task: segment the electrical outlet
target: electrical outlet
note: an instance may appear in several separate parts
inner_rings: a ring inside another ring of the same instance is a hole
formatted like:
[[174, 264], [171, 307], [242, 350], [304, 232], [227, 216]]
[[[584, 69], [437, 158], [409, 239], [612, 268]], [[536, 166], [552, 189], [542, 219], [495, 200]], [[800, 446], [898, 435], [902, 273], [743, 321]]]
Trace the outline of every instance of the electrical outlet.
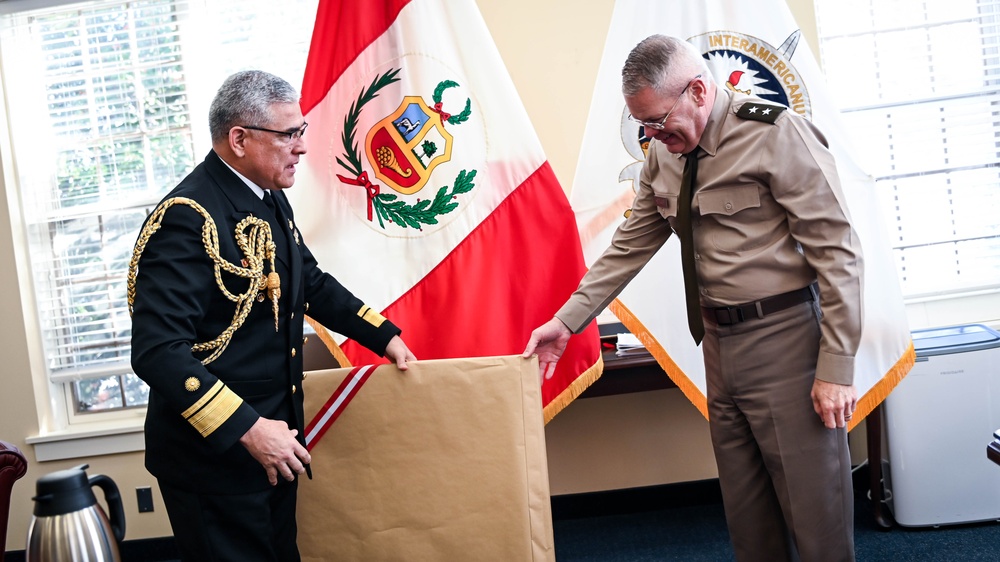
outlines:
[[152, 491], [150, 487], [136, 487], [136, 493], [138, 505], [138, 511], [141, 513], [150, 512], [154, 511]]

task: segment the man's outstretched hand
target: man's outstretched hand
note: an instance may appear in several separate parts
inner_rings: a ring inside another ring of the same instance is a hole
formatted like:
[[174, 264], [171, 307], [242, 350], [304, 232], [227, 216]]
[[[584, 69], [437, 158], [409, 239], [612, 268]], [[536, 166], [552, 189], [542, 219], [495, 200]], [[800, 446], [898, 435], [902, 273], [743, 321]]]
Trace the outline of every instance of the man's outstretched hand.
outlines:
[[558, 318], [554, 318], [533, 331], [522, 355], [527, 359], [533, 354], [538, 354], [540, 383], [552, 377], [557, 363], [563, 353], [572, 334], [568, 327]]

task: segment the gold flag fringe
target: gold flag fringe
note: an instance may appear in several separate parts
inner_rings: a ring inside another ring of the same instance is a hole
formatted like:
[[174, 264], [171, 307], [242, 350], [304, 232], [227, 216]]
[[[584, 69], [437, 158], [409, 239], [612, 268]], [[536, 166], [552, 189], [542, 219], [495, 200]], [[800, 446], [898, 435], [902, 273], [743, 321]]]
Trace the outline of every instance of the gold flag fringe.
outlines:
[[306, 315], [306, 319], [309, 324], [314, 330], [319, 338], [325, 345], [334, 358], [338, 363], [340, 367], [350, 367], [353, 365], [336, 342], [328, 330], [318, 322]]
[[629, 331], [638, 338], [673, 382], [706, 419], [708, 419], [707, 400], [701, 391], [688, 377], [672, 359], [662, 346], [658, 343], [649, 331], [637, 318], [619, 299], [615, 299], [610, 305], [610, 309]]
[[[603, 359], [598, 354], [598, 361], [580, 375], [543, 409], [544, 423], [546, 424], [582, 393], [588, 387], [599, 378], [603, 372]], [[341, 367], [350, 367], [352, 364], [326, 328], [307, 315], [306, 320], [313, 329]]]
[[[616, 299], [608, 307], [619, 319], [645, 346], [661, 367], [695, 407], [708, 419], [707, 399], [699, 389], [676, 364], [636, 317], [620, 300]], [[848, 431], [853, 429], [885, 399], [893, 388], [902, 380], [912, 367], [916, 359], [914, 346], [912, 340], [903, 355], [883, 377], [859, 401], [853, 418], [848, 425]]]
[[904, 354], [879, 382], [874, 385], [858, 402], [853, 418], [848, 424], [848, 431], [851, 430], [888, 396], [892, 389], [901, 381], [914, 365], [916, 358], [914, 344], [911, 340]]
[[556, 397], [547, 405], [543, 408], [544, 423], [546, 424], [550, 421], [602, 375], [604, 366], [603, 359], [599, 353], [597, 362], [581, 374]]
[[[687, 376], [653, 337], [649, 331], [621, 301], [617, 299], [608, 307], [630, 332], [638, 338], [673, 382], [704, 417], [708, 420], [707, 400], [700, 390]], [[881, 403], [910, 370], [915, 362], [915, 350], [912, 340], [903, 355], [881, 380], [877, 383], [859, 400], [855, 414], [848, 426], [848, 431], [852, 430]], [[543, 409], [544, 424], [548, 424], [552, 419], [602, 376], [604, 367], [603, 358], [599, 355], [596, 363], [582, 373]], [[341, 367], [349, 367], [353, 365], [326, 328], [307, 315], [307, 321]]]

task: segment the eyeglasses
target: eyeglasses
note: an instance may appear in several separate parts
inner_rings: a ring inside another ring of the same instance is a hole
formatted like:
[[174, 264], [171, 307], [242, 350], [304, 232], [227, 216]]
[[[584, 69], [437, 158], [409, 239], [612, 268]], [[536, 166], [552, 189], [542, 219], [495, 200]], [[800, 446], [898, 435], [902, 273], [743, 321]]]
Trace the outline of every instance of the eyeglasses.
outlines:
[[303, 136], [308, 126], [308, 122], [304, 122], [302, 126], [296, 129], [283, 131], [270, 129], [261, 127], [247, 126], [241, 126], [242, 128], [273, 133], [278, 135], [285, 136], [287, 141], [297, 140]]
[[672, 106], [665, 116], [657, 122], [648, 122], [640, 120], [629, 114], [628, 119], [645, 127], [657, 130], [663, 130], [665, 123], [676, 107], [678, 103], [693, 82], [702, 76], [701, 73], [693, 78], [688, 82], [680, 93]]

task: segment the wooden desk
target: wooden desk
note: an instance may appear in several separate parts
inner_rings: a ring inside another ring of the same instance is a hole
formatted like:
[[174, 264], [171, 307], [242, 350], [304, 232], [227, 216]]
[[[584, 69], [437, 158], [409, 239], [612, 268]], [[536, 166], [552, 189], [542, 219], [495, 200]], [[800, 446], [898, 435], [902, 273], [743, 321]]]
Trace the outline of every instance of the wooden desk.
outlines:
[[886, 514], [884, 493], [882, 485], [882, 422], [883, 418], [881, 406], [876, 406], [865, 419], [869, 473], [869, 490], [875, 522], [881, 527], [885, 529], [891, 528], [893, 524], [891, 518]]
[[589, 398], [672, 388], [677, 387], [649, 353], [645, 351], [624, 357], [617, 357], [615, 349], [604, 348], [601, 353], [604, 364], [604, 372], [600, 378], [592, 384], [581, 394], [578, 398]]

